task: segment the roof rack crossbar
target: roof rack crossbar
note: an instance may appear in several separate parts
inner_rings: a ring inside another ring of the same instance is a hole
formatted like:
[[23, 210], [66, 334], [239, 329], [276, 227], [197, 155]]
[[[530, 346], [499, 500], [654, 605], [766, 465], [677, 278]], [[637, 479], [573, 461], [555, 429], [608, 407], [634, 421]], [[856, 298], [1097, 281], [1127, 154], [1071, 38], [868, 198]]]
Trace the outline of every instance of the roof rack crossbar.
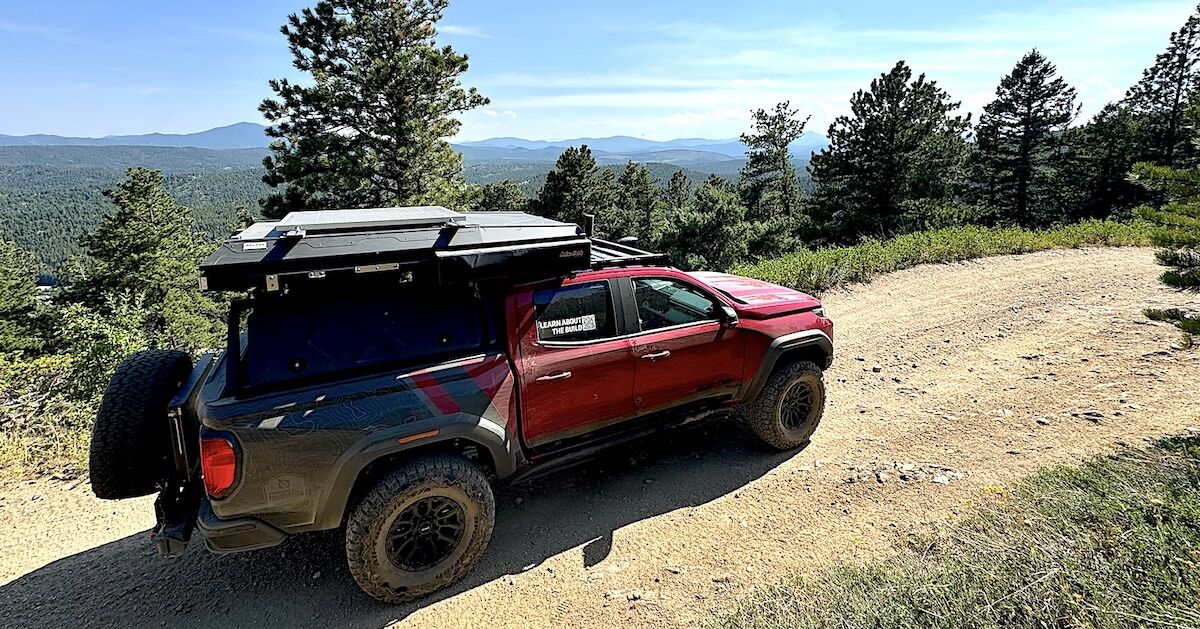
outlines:
[[624, 266], [668, 264], [669, 260], [665, 254], [654, 253], [639, 249], [626, 244], [618, 243], [592, 237], [591, 256], [592, 268], [596, 269], [600, 268]]

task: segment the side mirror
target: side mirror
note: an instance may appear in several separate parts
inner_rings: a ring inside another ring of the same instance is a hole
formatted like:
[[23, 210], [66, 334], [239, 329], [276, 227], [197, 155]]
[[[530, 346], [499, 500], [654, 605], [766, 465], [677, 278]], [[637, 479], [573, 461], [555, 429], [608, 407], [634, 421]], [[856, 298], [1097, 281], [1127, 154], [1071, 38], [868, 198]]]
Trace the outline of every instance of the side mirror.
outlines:
[[727, 305], [721, 305], [722, 319], [723, 324], [729, 327], [736, 327], [739, 323], [739, 318], [735, 310], [731, 307]]

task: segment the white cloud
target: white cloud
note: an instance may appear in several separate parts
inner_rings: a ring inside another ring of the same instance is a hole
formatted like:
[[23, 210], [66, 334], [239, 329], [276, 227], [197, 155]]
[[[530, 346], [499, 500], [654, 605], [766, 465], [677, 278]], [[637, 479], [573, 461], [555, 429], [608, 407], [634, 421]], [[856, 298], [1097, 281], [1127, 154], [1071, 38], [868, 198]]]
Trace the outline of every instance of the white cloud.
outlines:
[[466, 37], [487, 38], [491, 39], [491, 36], [478, 27], [462, 25], [449, 24], [439, 25], [437, 30], [441, 33]]

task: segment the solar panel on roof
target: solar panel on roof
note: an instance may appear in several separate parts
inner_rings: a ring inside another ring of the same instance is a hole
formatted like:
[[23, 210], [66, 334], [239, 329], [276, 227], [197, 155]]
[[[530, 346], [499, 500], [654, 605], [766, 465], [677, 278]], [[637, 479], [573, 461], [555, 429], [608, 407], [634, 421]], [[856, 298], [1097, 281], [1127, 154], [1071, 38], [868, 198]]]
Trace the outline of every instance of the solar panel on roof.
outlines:
[[417, 207], [404, 207], [290, 212], [274, 227], [280, 231], [299, 230], [318, 231], [396, 227], [410, 227], [440, 225], [448, 223], [457, 223], [465, 220], [465, 215], [439, 206], [421, 206]]

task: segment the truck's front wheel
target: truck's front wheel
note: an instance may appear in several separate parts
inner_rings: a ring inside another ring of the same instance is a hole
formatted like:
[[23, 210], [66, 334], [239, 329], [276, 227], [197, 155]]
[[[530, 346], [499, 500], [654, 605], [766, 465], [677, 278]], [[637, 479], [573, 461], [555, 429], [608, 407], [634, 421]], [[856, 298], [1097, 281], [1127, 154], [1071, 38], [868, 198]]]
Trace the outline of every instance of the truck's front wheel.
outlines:
[[483, 554], [492, 535], [495, 513], [494, 497], [484, 474], [468, 460], [458, 456], [438, 455], [414, 459], [383, 478], [366, 494], [351, 513], [346, 525], [346, 551], [350, 571], [361, 588], [376, 599], [390, 603], [402, 603], [428, 594], [454, 583], [468, 572]]
[[821, 369], [812, 361], [795, 361], [776, 368], [757, 397], [751, 402], [742, 406], [741, 413], [747, 424], [759, 439], [776, 449], [787, 450], [805, 445], [815, 431], [823, 413], [825, 401], [825, 389]]

